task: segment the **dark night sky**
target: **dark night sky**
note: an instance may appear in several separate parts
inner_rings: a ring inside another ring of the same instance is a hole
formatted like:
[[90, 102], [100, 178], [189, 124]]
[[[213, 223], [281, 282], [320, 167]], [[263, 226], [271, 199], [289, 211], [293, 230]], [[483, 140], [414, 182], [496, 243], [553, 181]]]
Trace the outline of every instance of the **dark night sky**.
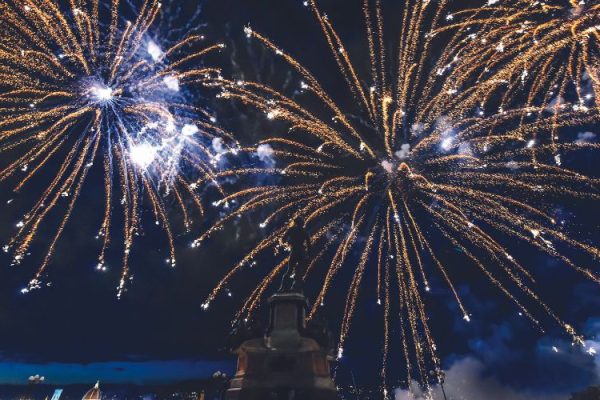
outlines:
[[[134, 280], [125, 296], [119, 302], [115, 295], [119, 272], [118, 261], [106, 274], [94, 271], [98, 243], [94, 242], [99, 197], [91, 183], [66, 231], [49, 272], [52, 286], [26, 295], [19, 293], [37, 266], [35, 257], [20, 267], [10, 267], [6, 254], [0, 254], [0, 382], [22, 383], [32, 374], [44, 374], [50, 383], [92, 382], [97, 379], [114, 382], [157, 382], [208, 376], [218, 369], [232, 370], [235, 360], [224, 350], [229, 318], [242, 298], [241, 292], [246, 282], [236, 282], [231, 298], [221, 299], [207, 312], [201, 310], [202, 301], [218, 279], [242, 252], [243, 240], [214, 241], [205, 249], [190, 249], [188, 245], [193, 235], [178, 236], [178, 266], [174, 271], [163, 263], [168, 253], [162, 234], [149, 225], [133, 251], [132, 266]], [[434, 282], [431, 300], [432, 324], [448, 376], [448, 384], [465, 379], [478, 380], [460, 389], [474, 398], [483, 391], [492, 389], [508, 399], [564, 398], [564, 394], [600, 381], [600, 360], [571, 347], [567, 337], [550, 323], [544, 336], [534, 329], [484, 280], [479, 286], [476, 279], [458, 287], [473, 315], [473, 321], [466, 325], [443, 286]], [[225, 73], [252, 78], [281, 83], [288, 77], [260, 47], [247, 43], [241, 28], [249, 23], [303, 61], [335, 94], [337, 82], [326, 78], [335, 71], [317, 25], [300, 0], [206, 0], [200, 18], [209, 41], [222, 41], [228, 45], [220, 59], [210, 60], [224, 65]], [[523, 248], [521, 258], [540, 274], [539, 290], [555, 310], [591, 338], [600, 333], [600, 291], [552, 260]], [[381, 324], [380, 311], [373, 299], [361, 302], [353, 335], [346, 346], [345, 358], [337, 370], [341, 380], [348, 380], [352, 370], [360, 382], [377, 385], [380, 344], [372, 338], [373, 325]], [[350, 50], [363, 48], [356, 41], [363, 33], [359, 1], [328, 0], [319, 2], [351, 45]], [[16, 197], [3, 185], [0, 198], [1, 204], [14, 197], [16, 201], [0, 208], [0, 239], [7, 240], [24, 210], [21, 206], [28, 193]], [[595, 205], [575, 203], [564, 207], [563, 212], [583, 232], [597, 232], [600, 218]], [[245, 130], [248, 137], [258, 127], [246, 121], [253, 115], [236, 115], [228, 105], [216, 105], [220, 120], [227, 128]], [[591, 154], [575, 160], [566, 159], [588, 174], [597, 175], [599, 164]], [[195, 1], [182, 1], [189, 10], [197, 7]], [[460, 263], [461, 258], [451, 254], [448, 259]], [[329, 316], [333, 325], [337, 317], [331, 309]]]

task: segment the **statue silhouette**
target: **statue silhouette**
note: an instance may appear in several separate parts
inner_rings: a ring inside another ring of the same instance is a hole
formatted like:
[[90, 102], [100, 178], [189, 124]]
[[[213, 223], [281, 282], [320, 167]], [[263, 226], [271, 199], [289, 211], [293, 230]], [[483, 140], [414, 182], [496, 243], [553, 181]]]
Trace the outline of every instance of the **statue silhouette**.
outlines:
[[281, 240], [290, 248], [290, 254], [287, 269], [283, 277], [279, 291], [302, 291], [303, 276], [308, 262], [310, 250], [310, 239], [304, 228], [304, 222], [301, 217], [297, 217], [290, 223], [289, 228]]

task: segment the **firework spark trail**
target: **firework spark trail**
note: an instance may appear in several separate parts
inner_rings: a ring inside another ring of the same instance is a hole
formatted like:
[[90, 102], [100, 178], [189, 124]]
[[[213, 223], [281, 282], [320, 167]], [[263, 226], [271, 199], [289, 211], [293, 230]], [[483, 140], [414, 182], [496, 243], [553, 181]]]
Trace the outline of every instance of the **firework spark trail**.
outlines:
[[[600, 3], [594, 0], [579, 1], [559, 0], [548, 2], [533, 2], [518, 0], [510, 0], [501, 2], [489, 1], [487, 6], [477, 9], [459, 11], [452, 15], [452, 20], [458, 21], [433, 32], [439, 34], [449, 30], [459, 30], [451, 46], [456, 78], [446, 90], [464, 89], [461, 95], [456, 97], [456, 103], [468, 99], [479, 107], [479, 112], [484, 113], [487, 107], [503, 110], [526, 98], [526, 104], [539, 106], [538, 112], [529, 111], [522, 116], [526, 119], [536, 118], [540, 114], [555, 114], [552, 127], [539, 138], [535, 134], [527, 137], [530, 141], [549, 140], [552, 145], [560, 141], [557, 121], [565, 110], [586, 111], [599, 106], [598, 97], [600, 86], [598, 68], [600, 61]], [[560, 148], [553, 146], [556, 164], [561, 164]], [[466, 41], [478, 44], [464, 46]], [[535, 160], [536, 147], [531, 149]], [[451, 62], [446, 59], [441, 62]]]
[[[196, 214], [203, 214], [203, 207], [196, 191], [197, 186], [182, 174], [183, 167], [213, 183], [213, 167], [217, 156], [209, 144], [212, 138], [228, 139], [228, 134], [214, 124], [215, 118], [205, 109], [190, 104], [189, 88], [200, 86], [219, 75], [218, 69], [201, 66], [202, 57], [222, 49], [220, 44], [206, 46], [202, 35], [191, 33], [162, 49], [149, 32], [161, 14], [162, 4], [156, 0], [142, 0], [138, 10], [131, 4], [118, 1], [74, 0], [66, 4], [52, 0], [9, 0], [0, 4], [0, 150], [13, 160], [0, 171], [0, 182], [19, 181], [14, 190], [20, 193], [33, 177], [52, 170], [58, 161], [59, 168], [34, 205], [18, 224], [18, 231], [3, 250], [14, 253], [13, 264], [21, 264], [42, 226], [56, 223], [49, 217], [57, 208], [62, 215], [42, 264], [24, 292], [40, 287], [58, 242], [85, 187], [86, 178], [94, 165], [101, 164], [104, 177], [104, 214], [97, 238], [102, 240], [97, 269], [106, 271], [106, 253], [112, 236], [114, 205], [119, 202], [123, 213], [123, 268], [118, 289], [120, 297], [129, 278], [129, 259], [135, 238], [140, 234], [144, 196], [151, 205], [156, 222], [166, 233], [170, 249], [169, 264], [175, 266], [173, 234], [165, 201], [166, 195], [173, 195], [180, 207], [186, 228], [192, 224], [187, 202], [189, 197]], [[232, 149], [228, 143], [223, 143], [226, 152]], [[124, 15], [135, 15], [131, 22]]]
[[[599, 147], [592, 143], [530, 142], [545, 131], [598, 121], [596, 106], [560, 108], [545, 114], [549, 102], [510, 103], [511, 94], [504, 95], [499, 113], [477, 110], [488, 93], [496, 91], [498, 76], [510, 77], [521, 56], [514, 54], [501, 63], [492, 57], [479, 59], [482, 37], [496, 44], [505, 32], [500, 23], [476, 21], [478, 12], [510, 20], [512, 8], [501, 6], [470, 10], [461, 24], [446, 12], [446, 2], [407, 1], [397, 48], [391, 52], [385, 50], [383, 11], [379, 1], [365, 1], [364, 5], [370, 76], [362, 76], [331, 22], [314, 1], [305, 2], [314, 15], [359, 111], [342, 109], [308, 69], [266, 37], [246, 26], [245, 35], [258, 41], [297, 72], [301, 95], [288, 96], [270, 86], [255, 82], [223, 79], [214, 82], [223, 89], [220, 97], [252, 106], [268, 119], [289, 124], [287, 134], [266, 139], [276, 165], [243, 167], [216, 174], [216, 178], [263, 176], [277, 177], [278, 186], [241, 185], [228, 197], [240, 204], [193, 243], [196, 247], [240, 216], [249, 215], [264, 221], [259, 225], [269, 233], [220, 282], [204, 303], [206, 309], [237, 274], [260, 255], [276, 253], [275, 265], [247, 300], [238, 317], [251, 313], [260, 297], [281, 270], [286, 255], [275, 251], [290, 217], [303, 216], [322, 263], [328, 265], [324, 277], [318, 277], [312, 260], [305, 278], [318, 284], [318, 296], [310, 315], [314, 315], [336, 283], [335, 279], [345, 267], [352, 269], [341, 329], [338, 355], [342, 357], [344, 342], [350, 331], [365, 274], [377, 276], [377, 303], [385, 307], [382, 377], [385, 396], [393, 325], [398, 323], [408, 380], [415, 376], [427, 390], [431, 385], [430, 369], [434, 371], [434, 382], [443, 379], [426, 308], [429, 276], [439, 271], [468, 323], [472, 318], [454, 286], [452, 268], [438, 256], [447, 249], [456, 249], [537, 327], [542, 316], [555, 320], [579, 345], [583, 339], [545, 304], [533, 288], [534, 272], [519, 262], [504, 239], [513, 238], [558, 259], [586, 277], [600, 283], [599, 278], [591, 269], [600, 254], [597, 248], [571, 237], [552, 216], [553, 206], [574, 198], [599, 201], [598, 181], [553, 164], [556, 151], [567, 152]], [[533, 99], [555, 80], [554, 75], [540, 75], [531, 87]], [[541, 43], [557, 39], [546, 26], [534, 34]], [[474, 25], [482, 26], [477, 40], [464, 39]], [[442, 48], [436, 62], [430, 66], [433, 47]], [[357, 266], [350, 262], [350, 252], [360, 253]], [[554, 57], [552, 67], [555, 72], [565, 67]], [[492, 78], [486, 81], [484, 72], [492, 67]], [[466, 82], [474, 85], [461, 91]], [[247, 154], [258, 149], [242, 149]]]

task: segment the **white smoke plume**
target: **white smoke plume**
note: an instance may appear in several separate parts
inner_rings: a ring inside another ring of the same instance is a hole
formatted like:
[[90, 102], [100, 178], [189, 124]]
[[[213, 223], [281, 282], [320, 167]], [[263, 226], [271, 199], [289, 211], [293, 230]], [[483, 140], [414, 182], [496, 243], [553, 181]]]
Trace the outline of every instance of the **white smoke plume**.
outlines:
[[411, 148], [410, 144], [406, 143], [401, 145], [401, 149], [396, 152], [395, 154], [398, 159], [403, 160], [409, 158], [410, 154]]
[[[483, 374], [484, 366], [480, 361], [472, 357], [466, 357], [453, 364], [447, 372], [444, 387], [445, 392], [448, 399], [457, 400], [563, 400], [569, 399], [569, 394], [559, 395], [550, 395], [546, 393], [538, 394], [520, 390], [506, 386], [493, 377], [488, 377]], [[411, 391], [400, 389], [395, 390], [395, 400], [421, 400], [430, 399], [419, 389], [419, 385], [413, 383]], [[433, 387], [433, 400], [443, 400], [444, 398], [440, 386]]]
[[273, 157], [274, 151], [272, 147], [268, 144], [260, 144], [257, 148], [256, 153], [256, 155], [267, 167], [271, 167], [275, 166], [275, 160]]
[[593, 141], [597, 136], [598, 135], [592, 132], [586, 131], [587, 132], [582, 132], [578, 133], [576, 143], [580, 144], [585, 143], [587, 143]]

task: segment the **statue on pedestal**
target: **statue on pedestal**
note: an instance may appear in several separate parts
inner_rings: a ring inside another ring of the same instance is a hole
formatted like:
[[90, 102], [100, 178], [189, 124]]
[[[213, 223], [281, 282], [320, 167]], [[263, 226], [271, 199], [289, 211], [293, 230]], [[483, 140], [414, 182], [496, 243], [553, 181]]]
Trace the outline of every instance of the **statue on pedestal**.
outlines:
[[309, 261], [310, 247], [310, 238], [304, 227], [304, 222], [302, 218], [296, 217], [289, 225], [289, 227], [282, 239], [282, 244], [286, 245], [290, 250], [290, 254], [287, 269], [283, 277], [279, 291], [282, 292], [288, 291], [293, 292], [302, 292], [303, 280], [304, 274]]
[[227, 400], [338, 400], [337, 389], [331, 377], [330, 362], [334, 360], [332, 351], [333, 345], [330, 335], [324, 324], [317, 321], [306, 324], [306, 312], [309, 306], [305, 296], [298, 292], [287, 291], [277, 293], [269, 298], [269, 325], [265, 331], [239, 343], [233, 351], [238, 357], [237, 370], [230, 382], [225, 398]]

